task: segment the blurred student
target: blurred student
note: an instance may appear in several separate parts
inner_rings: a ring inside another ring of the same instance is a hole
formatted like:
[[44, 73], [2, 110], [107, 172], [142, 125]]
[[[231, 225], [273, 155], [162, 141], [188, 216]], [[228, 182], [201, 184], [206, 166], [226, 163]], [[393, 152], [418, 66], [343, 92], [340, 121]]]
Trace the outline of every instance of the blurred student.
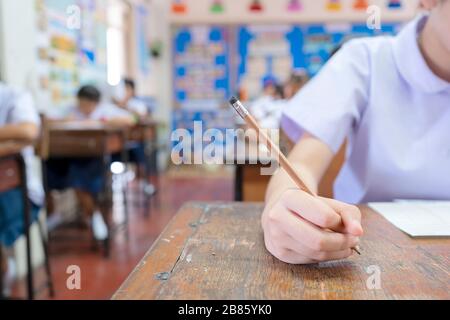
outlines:
[[[145, 103], [137, 97], [136, 90], [136, 85], [134, 80], [130, 78], [125, 78], [123, 81], [123, 93], [118, 93], [112, 101], [119, 107], [132, 113], [138, 121], [142, 120], [149, 116], [147, 107]], [[145, 166], [148, 166], [147, 159], [145, 150], [146, 146], [144, 142], [128, 142], [127, 145], [129, 162], [136, 164], [136, 173], [144, 191], [148, 195], [153, 195], [156, 191], [154, 186], [147, 181]], [[113, 162], [120, 161], [120, 155], [114, 155]], [[120, 91], [121, 86], [119, 86], [119, 91]]]
[[320, 180], [346, 139], [348, 143], [347, 161], [335, 184], [335, 193], [338, 200], [311, 197], [303, 191], [298, 190], [284, 171], [280, 171], [273, 177], [267, 192], [265, 209], [262, 220], [267, 249], [280, 260], [293, 264], [304, 264], [347, 258], [352, 254], [351, 248], [357, 245], [363, 233], [360, 210], [352, 204], [399, 199], [437, 199], [450, 200], [450, 36], [450, 0], [421, 0], [422, 4], [430, 13], [420, 16], [408, 24], [398, 36], [353, 40], [344, 45], [322, 70], [291, 102], [284, 112], [283, 128], [293, 141], [297, 143], [290, 156], [292, 163], [312, 190], [317, 191]]
[[305, 70], [295, 70], [291, 75], [287, 82], [283, 85], [275, 85], [274, 90], [272, 94], [272, 98], [264, 100], [264, 102], [259, 105], [254, 106], [252, 111], [255, 118], [261, 127], [267, 129], [279, 129], [281, 121], [283, 109], [284, 109], [289, 101], [307, 82], [309, 78], [308, 77]]
[[268, 76], [263, 81], [263, 92], [261, 96], [252, 103], [250, 107], [250, 111], [255, 118], [258, 122], [261, 127], [265, 129], [275, 129], [279, 128], [281, 117], [281, 106], [280, 102], [282, 102], [284, 98], [284, 93], [283, 86], [277, 83], [277, 81], [275, 78]]
[[114, 103], [118, 106], [132, 113], [139, 119], [145, 118], [148, 114], [148, 110], [146, 104], [141, 100], [137, 97], [136, 90], [136, 85], [134, 80], [130, 78], [126, 78], [123, 82], [124, 90], [123, 95], [114, 99]]
[[[105, 181], [103, 181], [103, 160], [95, 158], [80, 159], [70, 158], [63, 159], [52, 159], [47, 162], [47, 176], [48, 186], [50, 190], [58, 190], [75, 189], [84, 217], [90, 219], [87, 223], [91, 226], [93, 234], [96, 240], [105, 240], [108, 236], [108, 230], [105, 220], [106, 213], [102, 213], [99, 208], [98, 199], [100, 194], [104, 188]], [[101, 93], [95, 86], [84, 86], [78, 90], [77, 99], [77, 105], [69, 109], [64, 116], [58, 119], [52, 119], [55, 121], [69, 122], [81, 126], [79, 127], [104, 124], [102, 125], [125, 127], [134, 125], [135, 121], [130, 113], [111, 104], [101, 104]]]
[[[32, 214], [32, 221], [35, 221], [43, 204], [44, 194], [40, 181], [33, 171], [32, 164], [34, 152], [32, 145], [38, 137], [40, 125], [40, 119], [30, 95], [17, 89], [12, 88], [0, 83], [0, 157], [21, 153], [25, 160], [27, 173], [28, 196], [30, 201]], [[24, 206], [21, 192], [18, 188], [6, 192], [0, 193], [0, 245], [10, 249], [19, 237], [24, 233], [23, 214]], [[2, 255], [3, 261], [1, 262], [4, 270], [7, 265], [5, 257]], [[6, 286], [11, 281], [5, 281]], [[9, 268], [10, 273], [14, 268]]]
[[294, 97], [300, 90], [303, 86], [304, 87], [309, 80], [309, 78], [306, 72], [307, 71], [303, 69], [299, 69], [294, 71], [293, 71], [290, 77], [286, 83], [284, 87], [284, 98], [287, 102], [288, 101]]

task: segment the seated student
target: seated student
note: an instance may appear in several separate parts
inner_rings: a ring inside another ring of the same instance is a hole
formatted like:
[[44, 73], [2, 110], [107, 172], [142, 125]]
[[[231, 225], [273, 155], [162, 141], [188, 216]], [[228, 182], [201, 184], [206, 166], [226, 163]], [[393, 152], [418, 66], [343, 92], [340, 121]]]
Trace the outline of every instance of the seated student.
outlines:
[[279, 129], [282, 116], [282, 112], [288, 102], [308, 81], [308, 77], [305, 70], [296, 70], [291, 75], [287, 82], [283, 85], [275, 85], [271, 99], [265, 99], [262, 103], [253, 105], [252, 114], [258, 122], [261, 127], [267, 129]]
[[250, 107], [250, 111], [255, 118], [258, 122], [261, 127], [265, 129], [275, 129], [279, 128], [279, 124], [280, 122], [282, 109], [281, 108], [284, 97], [284, 91], [283, 87], [277, 83], [275, 78], [268, 76], [263, 81], [263, 87], [264, 89], [262, 95], [252, 103]]
[[124, 86], [124, 92], [123, 97], [113, 99], [115, 104], [120, 107], [132, 113], [139, 119], [145, 118], [148, 114], [148, 109], [144, 102], [137, 98], [136, 89], [136, 85], [134, 79], [127, 78], [123, 80]]
[[396, 37], [365, 38], [351, 41], [344, 45], [322, 70], [292, 101], [284, 113], [283, 128], [293, 141], [298, 142], [290, 156], [290, 160], [312, 190], [317, 191], [319, 182], [344, 141], [348, 141], [347, 161], [335, 184], [335, 193], [338, 200], [312, 197], [295, 186], [285, 172], [281, 170], [273, 177], [267, 192], [265, 208], [262, 221], [267, 249], [277, 258], [290, 264], [307, 264], [321, 261], [343, 259], [349, 257], [363, 234], [360, 211], [353, 204], [400, 199], [435, 199], [450, 200], [450, 36], [450, 0], [421, 0], [422, 5], [430, 12], [411, 21]]
[[[27, 172], [28, 195], [30, 200], [32, 215], [32, 221], [36, 221], [39, 211], [43, 204], [44, 193], [40, 181], [33, 171], [32, 166], [32, 161], [34, 152], [32, 145], [39, 135], [40, 119], [30, 95], [0, 83], [0, 157], [21, 153], [25, 159]], [[15, 189], [0, 194], [0, 245], [10, 249], [19, 237], [24, 233], [23, 214], [24, 209], [22, 195], [20, 189]], [[1, 262], [4, 268], [6, 265], [6, 258]]]
[[284, 86], [284, 96], [285, 100], [289, 100], [293, 98], [306, 84], [309, 80], [309, 78], [306, 72], [307, 71], [303, 69], [299, 69], [293, 71], [289, 79]]
[[[136, 89], [136, 85], [133, 79], [127, 78], [123, 80], [124, 88], [124, 92], [123, 97], [117, 97], [112, 101], [120, 107], [132, 113], [139, 121], [149, 116], [148, 109], [144, 102], [137, 98]], [[129, 155], [129, 162], [137, 164], [137, 176], [142, 184], [144, 192], [148, 195], [153, 195], [156, 191], [154, 186], [146, 181], [145, 172], [145, 166], [148, 165], [146, 160], [145, 145], [144, 143], [128, 143]], [[121, 156], [115, 155], [112, 161], [119, 161]]]
[[[105, 240], [108, 236], [108, 230], [102, 214], [99, 209], [97, 201], [99, 195], [103, 189], [105, 182], [102, 175], [103, 169], [103, 163], [101, 159], [91, 159], [51, 159], [46, 163], [47, 171], [47, 179], [49, 190], [56, 190], [75, 189], [84, 217], [89, 217], [94, 237], [98, 240]], [[101, 94], [98, 89], [92, 86], [85, 86], [79, 89], [77, 96], [78, 100], [77, 106], [69, 109], [62, 118], [52, 120], [76, 123], [81, 125], [98, 124], [100, 123], [115, 126], [130, 126], [135, 123], [132, 115], [126, 111], [113, 105], [100, 104], [101, 98]]]

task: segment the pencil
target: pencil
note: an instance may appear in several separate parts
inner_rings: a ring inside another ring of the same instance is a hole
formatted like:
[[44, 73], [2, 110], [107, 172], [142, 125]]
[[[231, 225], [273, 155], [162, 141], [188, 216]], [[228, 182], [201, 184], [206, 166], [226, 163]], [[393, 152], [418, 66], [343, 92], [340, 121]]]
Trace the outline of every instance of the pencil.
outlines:
[[[246, 123], [250, 128], [256, 131], [256, 132], [268, 149], [270, 153], [274, 153], [277, 158], [280, 165], [287, 173], [290, 177], [300, 189], [312, 196], [317, 198], [317, 196], [303, 181], [298, 173], [284, 154], [280, 150], [279, 148], [270, 138], [259, 126], [257, 122], [254, 118], [238, 99], [233, 96], [229, 101], [229, 102], [239, 115]], [[358, 247], [356, 247], [351, 249], [360, 255], [361, 254]]]

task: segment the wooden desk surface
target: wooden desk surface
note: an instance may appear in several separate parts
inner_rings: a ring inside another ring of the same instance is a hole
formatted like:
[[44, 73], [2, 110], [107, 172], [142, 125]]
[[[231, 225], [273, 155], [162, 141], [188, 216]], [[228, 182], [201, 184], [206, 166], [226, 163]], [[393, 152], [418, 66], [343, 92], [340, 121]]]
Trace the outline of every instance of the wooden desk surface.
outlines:
[[144, 142], [155, 141], [157, 138], [157, 132], [159, 124], [159, 123], [153, 120], [143, 120], [131, 128], [130, 129], [128, 133], [128, 137], [127, 137], [129, 141]]
[[101, 156], [105, 154], [121, 153], [125, 143], [125, 129], [111, 126], [95, 125], [80, 126], [79, 124], [63, 123], [56, 123], [50, 125], [48, 129], [48, 153], [49, 157], [78, 157]]
[[[112, 299], [257, 299], [450, 299], [450, 239], [411, 239], [379, 215], [367, 208], [363, 210], [366, 235], [361, 244], [363, 250], [361, 256], [355, 256], [347, 260], [306, 266], [292, 266], [278, 261], [265, 250], [260, 222], [262, 204], [211, 204], [193, 203], [185, 206], [174, 219], [122, 287], [118, 291]], [[371, 266], [378, 266], [381, 271], [381, 290], [367, 290], [366, 282], [370, 275], [365, 271]]]

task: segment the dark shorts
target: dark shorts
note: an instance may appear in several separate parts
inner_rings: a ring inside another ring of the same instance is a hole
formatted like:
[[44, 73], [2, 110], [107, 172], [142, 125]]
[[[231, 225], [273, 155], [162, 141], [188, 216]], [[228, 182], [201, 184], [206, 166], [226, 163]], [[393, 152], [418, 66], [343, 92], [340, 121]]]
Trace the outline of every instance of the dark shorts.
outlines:
[[[127, 145], [128, 153], [128, 161], [131, 163], [142, 164], [142, 165], [146, 164], [145, 144], [141, 143], [130, 143]], [[119, 162], [123, 161], [121, 154], [114, 154], [112, 158], [113, 163], [114, 162]]]
[[101, 159], [91, 158], [86, 159], [52, 159], [46, 162], [47, 182], [49, 190], [59, 190], [76, 189], [90, 193], [95, 196], [96, 196], [102, 192], [104, 188], [104, 178], [103, 174], [104, 168], [104, 164]]
[[[22, 193], [20, 189], [15, 189], [0, 194], [0, 243], [6, 247], [12, 247], [18, 238], [24, 234], [24, 207]], [[36, 221], [39, 214], [40, 208], [31, 202], [31, 215], [30, 224]]]

